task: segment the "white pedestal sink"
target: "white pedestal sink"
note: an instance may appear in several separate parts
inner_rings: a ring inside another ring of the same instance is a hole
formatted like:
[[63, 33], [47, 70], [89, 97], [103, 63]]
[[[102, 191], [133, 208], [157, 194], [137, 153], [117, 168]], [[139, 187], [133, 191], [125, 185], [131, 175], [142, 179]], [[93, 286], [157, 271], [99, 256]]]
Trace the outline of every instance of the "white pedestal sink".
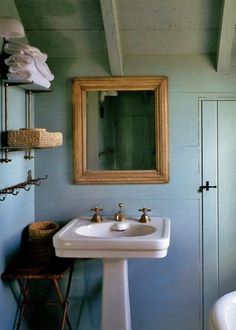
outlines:
[[102, 223], [91, 223], [88, 217], [80, 217], [71, 221], [56, 234], [53, 238], [53, 242], [57, 256], [61, 257], [84, 258], [99, 258], [103, 259], [103, 283], [102, 306], [102, 323], [101, 330], [108, 330], [115, 329], [124, 330], [131, 330], [131, 323], [129, 297], [128, 279], [127, 258], [162, 258], [166, 256], [170, 241], [170, 222], [169, 218], [152, 217], [152, 222], [147, 224], [139, 223], [137, 218], [129, 218], [122, 223], [116, 222], [110, 217], [106, 217]]

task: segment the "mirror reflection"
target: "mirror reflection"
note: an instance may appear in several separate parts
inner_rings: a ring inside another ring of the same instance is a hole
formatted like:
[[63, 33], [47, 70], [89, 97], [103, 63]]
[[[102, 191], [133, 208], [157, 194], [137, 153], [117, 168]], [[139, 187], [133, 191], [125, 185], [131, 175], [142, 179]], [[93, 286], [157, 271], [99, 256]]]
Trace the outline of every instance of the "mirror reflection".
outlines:
[[155, 169], [156, 165], [155, 147], [155, 95], [154, 91], [91, 91], [87, 92], [87, 166], [89, 170], [148, 170]]

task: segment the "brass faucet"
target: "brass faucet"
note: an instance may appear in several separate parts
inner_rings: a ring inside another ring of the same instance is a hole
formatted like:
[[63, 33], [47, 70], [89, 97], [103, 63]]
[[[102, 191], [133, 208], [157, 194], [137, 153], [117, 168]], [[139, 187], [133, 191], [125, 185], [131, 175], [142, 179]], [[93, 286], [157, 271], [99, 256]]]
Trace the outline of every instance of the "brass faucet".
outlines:
[[115, 215], [114, 218], [115, 221], [119, 221], [120, 222], [124, 220], [125, 218], [125, 217], [121, 210], [123, 206], [123, 203], [119, 203], [118, 205], [120, 209]]
[[147, 213], [148, 212], [149, 212], [152, 210], [147, 208], [144, 208], [137, 210], [143, 212], [143, 214], [142, 214], [140, 219], [139, 222], [144, 223], [152, 222], [151, 221], [151, 219]]
[[92, 218], [91, 217], [91, 222], [94, 223], [99, 223], [103, 221], [102, 217], [99, 213], [100, 211], [104, 211], [102, 210], [104, 209], [97, 207], [94, 208], [90, 210], [95, 212]]

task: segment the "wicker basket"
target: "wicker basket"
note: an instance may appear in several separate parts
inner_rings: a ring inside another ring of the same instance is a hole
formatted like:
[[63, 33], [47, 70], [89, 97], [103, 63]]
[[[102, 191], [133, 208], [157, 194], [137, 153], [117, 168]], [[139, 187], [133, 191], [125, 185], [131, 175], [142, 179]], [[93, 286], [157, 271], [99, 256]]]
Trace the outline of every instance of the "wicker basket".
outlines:
[[35, 240], [45, 240], [49, 241], [51, 240], [53, 235], [55, 234], [59, 227], [60, 226], [56, 223], [51, 221], [38, 221], [29, 225], [29, 238], [34, 241]]
[[8, 131], [7, 139], [8, 145], [8, 146], [15, 147], [22, 147], [43, 148], [54, 147], [62, 145], [63, 137], [62, 138], [62, 133], [58, 132], [47, 132], [46, 129], [40, 128], [26, 128], [24, 129], [16, 130], [12, 130]]
[[51, 221], [39, 221], [33, 223], [29, 225], [28, 229], [29, 237], [29, 248], [31, 256], [44, 263], [44, 264], [48, 262], [49, 262], [52, 257], [55, 257], [55, 250], [53, 246], [52, 238], [54, 234], [58, 231], [59, 227], [59, 225], [58, 224]]

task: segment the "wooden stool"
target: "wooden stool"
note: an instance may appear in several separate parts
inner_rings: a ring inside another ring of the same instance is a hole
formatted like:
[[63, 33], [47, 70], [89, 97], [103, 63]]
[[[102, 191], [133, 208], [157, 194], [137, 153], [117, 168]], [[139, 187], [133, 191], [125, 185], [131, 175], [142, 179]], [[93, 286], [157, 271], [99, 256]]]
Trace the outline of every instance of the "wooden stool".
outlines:
[[[46, 301], [45, 304], [60, 304], [62, 308], [62, 312], [61, 330], [63, 330], [65, 326], [65, 323], [67, 323], [69, 329], [72, 329], [68, 316], [67, 312], [69, 291], [70, 291], [71, 282], [73, 270], [74, 259], [64, 258], [59, 258], [55, 257], [45, 264], [41, 263], [34, 258], [18, 255], [10, 264], [1, 276], [3, 280], [14, 281], [12, 280], [17, 280], [22, 296], [22, 298], [19, 304], [19, 316], [17, 322], [16, 329], [20, 329], [21, 322], [23, 318], [26, 307], [35, 303], [30, 302], [29, 295], [29, 287], [30, 281], [35, 280], [47, 280], [51, 281], [56, 293], [58, 300], [54, 302]], [[59, 285], [59, 280], [63, 278], [67, 271], [69, 274], [64, 298]]]

